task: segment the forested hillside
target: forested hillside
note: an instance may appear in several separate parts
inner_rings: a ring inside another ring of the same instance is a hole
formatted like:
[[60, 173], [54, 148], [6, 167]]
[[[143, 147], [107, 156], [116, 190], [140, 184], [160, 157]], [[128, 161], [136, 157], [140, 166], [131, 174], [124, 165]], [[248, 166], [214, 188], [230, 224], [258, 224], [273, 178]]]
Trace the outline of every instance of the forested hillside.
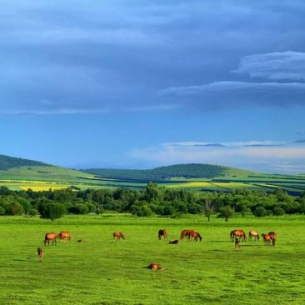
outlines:
[[161, 181], [168, 180], [174, 178], [194, 179], [199, 178], [204, 178], [208, 179], [218, 177], [224, 177], [228, 175], [234, 175], [245, 176], [253, 174], [252, 172], [243, 170], [235, 169], [227, 167], [217, 165], [201, 164], [178, 164], [180, 165], [175, 165], [146, 170], [133, 170], [111, 169], [90, 169], [84, 170], [84, 172], [96, 175], [105, 178], [122, 179], [126, 180], [155, 181]]
[[0, 155], [0, 170], [6, 170], [17, 167], [28, 166], [53, 166], [42, 162], [41, 162], [25, 159], [7, 156], [5, 155]]

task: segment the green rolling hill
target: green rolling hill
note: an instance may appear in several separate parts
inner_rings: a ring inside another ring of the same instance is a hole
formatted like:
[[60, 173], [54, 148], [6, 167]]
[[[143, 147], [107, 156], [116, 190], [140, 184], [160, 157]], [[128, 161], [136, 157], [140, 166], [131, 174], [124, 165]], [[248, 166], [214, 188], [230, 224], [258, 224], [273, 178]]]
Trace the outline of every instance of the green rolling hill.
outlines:
[[144, 170], [103, 169], [95, 168], [83, 170], [76, 170], [55, 166], [41, 162], [2, 155], [0, 155], [0, 186], [6, 186], [15, 190], [31, 188], [35, 190], [54, 188], [62, 188], [73, 187], [76, 189], [99, 188], [110, 188], [123, 187], [140, 189], [145, 188], [148, 182], [154, 182], [167, 187], [183, 188], [198, 191], [218, 191], [227, 192], [233, 189], [244, 188], [254, 190], [274, 191], [277, 188], [282, 188], [291, 194], [299, 194], [305, 191], [305, 175], [273, 175], [217, 165], [203, 164], [180, 164]]

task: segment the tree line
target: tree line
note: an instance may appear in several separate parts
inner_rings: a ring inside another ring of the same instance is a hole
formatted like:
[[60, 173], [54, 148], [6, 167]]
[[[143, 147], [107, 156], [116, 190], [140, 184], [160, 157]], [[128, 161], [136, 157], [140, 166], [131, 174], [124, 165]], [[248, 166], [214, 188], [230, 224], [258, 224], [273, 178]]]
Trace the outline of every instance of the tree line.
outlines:
[[291, 196], [281, 189], [277, 189], [272, 193], [242, 189], [233, 191], [229, 193], [211, 192], [197, 192], [160, 186], [155, 183], [149, 182], [143, 190], [134, 190], [125, 188], [107, 189], [97, 189], [77, 190], [70, 188], [59, 190], [52, 190], [35, 192], [31, 189], [18, 191], [11, 190], [5, 186], [0, 187], [0, 215], [40, 215], [40, 217], [53, 220], [65, 214], [84, 214], [93, 213], [100, 214], [106, 212], [130, 213], [136, 216], [150, 216], [154, 215], [175, 217], [179, 217], [184, 214], [204, 214], [209, 221], [212, 215], [223, 217], [226, 221], [236, 213], [243, 215], [251, 213], [259, 218], [270, 215], [305, 214], [305, 191], [299, 196]]

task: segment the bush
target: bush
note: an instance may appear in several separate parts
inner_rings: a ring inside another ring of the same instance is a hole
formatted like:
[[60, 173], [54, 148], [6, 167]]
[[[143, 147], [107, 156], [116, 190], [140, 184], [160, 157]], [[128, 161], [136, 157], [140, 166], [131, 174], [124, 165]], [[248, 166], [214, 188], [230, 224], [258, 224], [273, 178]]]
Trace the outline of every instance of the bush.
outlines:
[[275, 207], [273, 210], [273, 214], [278, 216], [283, 215], [285, 214], [285, 210], [283, 208], [279, 207]]
[[268, 214], [267, 210], [263, 207], [257, 207], [253, 213], [256, 217], [263, 217], [267, 215], [268, 215]]
[[46, 219], [50, 219], [53, 221], [56, 219], [61, 218], [66, 212], [66, 208], [63, 204], [57, 203], [52, 203], [50, 204], [45, 206], [44, 204], [43, 207], [44, 208], [39, 209], [40, 215], [40, 217]]

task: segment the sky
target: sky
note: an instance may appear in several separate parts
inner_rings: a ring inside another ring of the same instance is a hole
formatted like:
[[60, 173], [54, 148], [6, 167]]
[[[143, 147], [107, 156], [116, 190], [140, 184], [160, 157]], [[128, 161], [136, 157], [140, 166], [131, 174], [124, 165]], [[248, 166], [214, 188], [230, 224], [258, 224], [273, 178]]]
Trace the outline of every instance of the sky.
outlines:
[[0, 29], [0, 154], [76, 169], [99, 168], [147, 169], [176, 164], [197, 163], [214, 164], [268, 173], [291, 174], [305, 174], [305, 0], [266, 0], [262, 1], [230, 0], [173, 0], [93, 0], [83, 1], [1, 0]]

